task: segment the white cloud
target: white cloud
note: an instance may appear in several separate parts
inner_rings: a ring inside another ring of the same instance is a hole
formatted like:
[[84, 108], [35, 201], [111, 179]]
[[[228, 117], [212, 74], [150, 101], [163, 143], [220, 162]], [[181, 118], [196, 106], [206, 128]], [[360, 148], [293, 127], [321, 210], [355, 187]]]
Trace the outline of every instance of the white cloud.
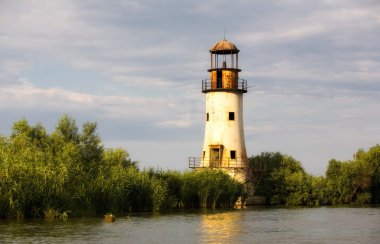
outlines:
[[[101, 116], [105, 118], [116, 119], [126, 121], [139, 121], [143, 120], [156, 125], [166, 127], [177, 127], [184, 128], [194, 124], [190, 107], [185, 104], [189, 102], [182, 98], [184, 104], [179, 104], [177, 99], [165, 98], [154, 98], [138, 96], [108, 96], [94, 95], [72, 91], [60, 88], [49, 88], [45, 89], [36, 87], [24, 80], [23, 83], [19, 85], [2, 86], [0, 92], [0, 109], [9, 109], [16, 110], [20, 108], [25, 109], [25, 108], [34, 109], [45, 111], [61, 111], [61, 113], [69, 111], [79, 111], [85, 113], [95, 113], [101, 111]], [[169, 119], [174, 116], [178, 116], [178, 119]]]

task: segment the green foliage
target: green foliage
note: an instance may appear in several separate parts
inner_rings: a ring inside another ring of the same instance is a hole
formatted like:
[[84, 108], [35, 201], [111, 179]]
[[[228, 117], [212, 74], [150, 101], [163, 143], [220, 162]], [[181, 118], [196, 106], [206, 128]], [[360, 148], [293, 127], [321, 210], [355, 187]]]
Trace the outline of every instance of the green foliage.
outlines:
[[220, 170], [206, 169], [195, 171], [184, 173], [183, 196], [183, 201], [186, 207], [196, 207], [207, 208], [205, 207], [213, 208], [220, 207], [231, 208], [237, 200], [243, 193], [243, 185], [240, 183], [234, 180], [227, 174]]
[[278, 153], [262, 153], [259, 155], [249, 158], [250, 164], [252, 170], [251, 175], [251, 183], [252, 181], [255, 195], [261, 195], [266, 197], [267, 204], [280, 205], [286, 205], [290, 206], [297, 205], [305, 205], [312, 206], [320, 204], [321, 196], [321, 185], [323, 185], [323, 178], [315, 178], [307, 174], [302, 167], [300, 162], [289, 156]]
[[269, 203], [272, 195], [273, 197], [274, 184], [273, 179], [271, 175], [275, 169], [279, 167], [282, 161], [283, 155], [279, 153], [274, 153], [264, 152], [259, 155], [250, 157], [249, 160], [251, 171], [251, 178], [250, 180], [253, 185], [254, 194], [259, 195], [265, 196]]
[[24, 119], [14, 123], [10, 137], [0, 136], [0, 217], [28, 217], [67, 218], [68, 215], [85, 216], [108, 213], [128, 213], [134, 211], [158, 211], [164, 209], [188, 207], [231, 207], [241, 193], [241, 184], [233, 180], [226, 174], [220, 171], [184, 172], [155, 170], [139, 171], [136, 162], [131, 160], [128, 153], [122, 149], [104, 149], [96, 129], [96, 123], [88, 122], [83, 125], [80, 132], [75, 120], [65, 114], [59, 121], [54, 131], [49, 135], [41, 124], [32, 126]]
[[151, 176], [156, 178], [163, 182], [165, 182], [167, 188], [166, 193], [166, 197], [162, 203], [162, 207], [165, 209], [170, 209], [179, 208], [183, 207], [183, 197], [184, 177], [184, 173], [182, 173], [178, 171], [174, 171], [168, 170], [168, 171], [149, 169], [148, 172]]
[[379, 168], [380, 162], [380, 145], [375, 146], [370, 148], [368, 152], [360, 150], [354, 155], [354, 159], [350, 161], [342, 162], [333, 159], [330, 162], [326, 174], [326, 185], [328, 198], [327, 199], [330, 204], [347, 204], [352, 203], [356, 204], [375, 203], [379, 203], [380, 186], [379, 182], [380, 176], [380, 172]]
[[338, 161], [334, 159], [330, 160], [326, 173], [326, 177], [315, 177], [306, 173], [303, 169], [300, 163], [291, 157], [277, 153], [264, 153], [250, 158], [251, 174], [251, 182], [255, 191], [255, 195], [265, 196], [268, 204], [294, 206], [317, 206], [321, 204], [357, 204], [380, 203], [380, 146], [377, 145], [370, 148], [368, 152], [360, 150], [355, 154], [353, 160], [344, 162]]
[[[0, 136], [0, 218], [13, 217], [28, 217], [65, 218], [70, 215], [87, 216], [112, 212], [117, 214], [138, 211], [159, 211], [163, 209], [184, 208], [232, 208], [238, 199], [244, 195], [243, 185], [233, 179], [223, 171], [210, 169], [183, 172], [156, 170], [152, 169], [140, 171], [137, 166], [137, 162], [133, 161], [124, 149], [104, 149], [96, 129], [96, 123], [86, 122], [80, 131], [75, 120], [65, 114], [59, 121], [54, 131], [49, 135], [41, 124], [31, 125], [24, 119], [14, 123], [10, 137]], [[359, 150], [351, 161], [343, 162], [331, 159], [325, 177], [315, 177], [306, 173], [302, 167], [300, 162], [289, 156], [278, 153], [264, 153], [250, 158], [251, 180], [255, 194], [265, 196], [268, 204], [315, 206], [322, 204], [363, 204], [380, 202], [380, 146], [376, 145], [367, 151]]]
[[358, 160], [364, 162], [367, 166], [368, 170], [367, 172], [369, 173], [371, 182], [369, 191], [371, 195], [372, 203], [380, 204], [380, 145], [376, 145], [376, 146], [371, 147], [368, 152], [364, 152], [363, 150], [359, 150], [355, 156], [355, 160]]

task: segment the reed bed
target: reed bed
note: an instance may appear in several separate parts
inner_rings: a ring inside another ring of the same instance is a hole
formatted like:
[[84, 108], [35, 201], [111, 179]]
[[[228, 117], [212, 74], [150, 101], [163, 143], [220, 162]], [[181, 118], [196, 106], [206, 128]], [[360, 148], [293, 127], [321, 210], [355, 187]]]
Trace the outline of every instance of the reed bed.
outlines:
[[121, 214], [142, 211], [156, 212], [166, 209], [232, 207], [243, 191], [243, 186], [223, 172], [216, 170], [192, 171], [181, 172], [169, 170], [165, 171], [156, 169], [140, 170], [137, 166], [137, 162], [132, 161], [128, 153], [122, 149], [104, 149], [96, 129], [96, 123], [90, 122], [84, 123], [80, 132], [75, 120], [66, 114], [59, 120], [55, 129], [50, 135], [41, 124], [31, 125], [24, 119], [14, 123], [11, 136], [0, 136], [0, 218], [22, 218], [26, 217], [43, 218], [60, 218], [65, 219], [70, 216], [88, 216], [103, 215], [107, 213]]

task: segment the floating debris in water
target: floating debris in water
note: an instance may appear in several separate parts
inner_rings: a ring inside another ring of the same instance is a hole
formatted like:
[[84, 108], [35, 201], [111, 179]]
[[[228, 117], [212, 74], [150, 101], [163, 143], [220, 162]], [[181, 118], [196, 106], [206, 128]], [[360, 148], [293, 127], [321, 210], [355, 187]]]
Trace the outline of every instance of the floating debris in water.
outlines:
[[104, 216], [104, 220], [108, 223], [110, 223], [115, 222], [116, 218], [113, 214], [109, 213], [105, 215]]

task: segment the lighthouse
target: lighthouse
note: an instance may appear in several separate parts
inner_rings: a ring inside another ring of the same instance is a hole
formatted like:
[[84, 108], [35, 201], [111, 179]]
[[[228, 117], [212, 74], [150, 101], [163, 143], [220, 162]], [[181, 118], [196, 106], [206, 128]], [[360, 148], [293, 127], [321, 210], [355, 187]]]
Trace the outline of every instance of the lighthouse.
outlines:
[[243, 183], [247, 181], [248, 167], [248, 163], [244, 137], [243, 116], [243, 94], [247, 92], [247, 81], [238, 77], [241, 70], [238, 65], [238, 59], [239, 49], [230, 41], [223, 39], [212, 46], [210, 50], [210, 67], [208, 71], [211, 77], [202, 81], [202, 91], [205, 95], [206, 99], [205, 124], [205, 131], [203, 149], [200, 157], [193, 157], [189, 158], [189, 168], [218, 168], [227, 172], [230, 176]]

